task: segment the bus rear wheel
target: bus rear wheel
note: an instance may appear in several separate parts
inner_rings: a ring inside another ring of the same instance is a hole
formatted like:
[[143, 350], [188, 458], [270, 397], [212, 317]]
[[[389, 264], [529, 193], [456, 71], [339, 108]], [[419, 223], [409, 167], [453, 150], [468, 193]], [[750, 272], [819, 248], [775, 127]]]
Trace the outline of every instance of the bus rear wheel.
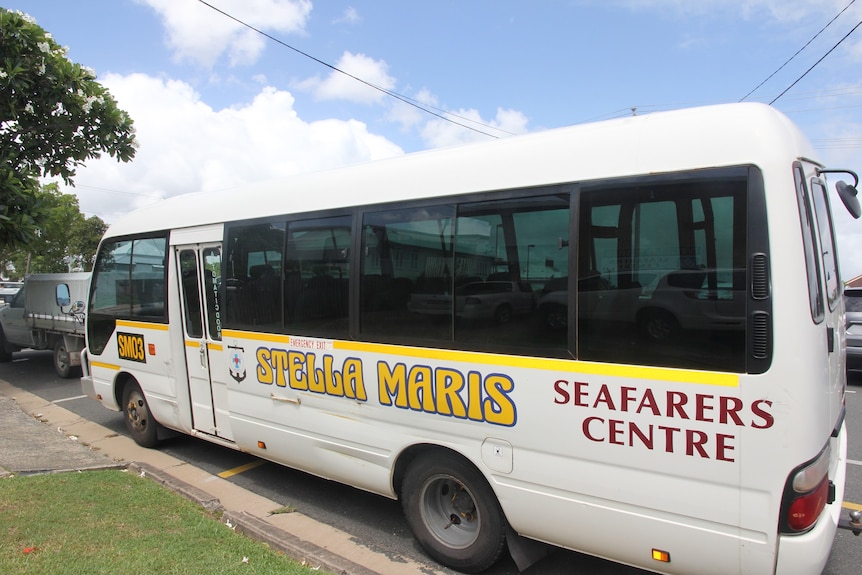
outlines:
[[157, 431], [158, 425], [152, 416], [146, 400], [137, 382], [130, 382], [124, 388], [122, 405], [126, 427], [134, 441], [144, 447], [155, 447], [158, 443]]
[[475, 573], [486, 569], [495, 563], [504, 549], [507, 523], [495, 495], [481, 473], [467, 461], [451, 453], [434, 451], [421, 456], [409, 466], [402, 484], [402, 502], [406, 518], [417, 541], [433, 559], [451, 568], [468, 573]]

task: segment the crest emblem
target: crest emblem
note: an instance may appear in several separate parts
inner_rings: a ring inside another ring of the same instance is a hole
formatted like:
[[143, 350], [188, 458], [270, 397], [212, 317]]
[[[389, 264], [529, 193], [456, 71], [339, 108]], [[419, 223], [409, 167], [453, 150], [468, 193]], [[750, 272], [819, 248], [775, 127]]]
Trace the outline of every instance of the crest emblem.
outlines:
[[230, 375], [237, 383], [241, 383], [246, 377], [246, 371], [244, 365], [244, 348], [234, 345], [227, 346], [230, 351], [229, 357], [230, 365]]

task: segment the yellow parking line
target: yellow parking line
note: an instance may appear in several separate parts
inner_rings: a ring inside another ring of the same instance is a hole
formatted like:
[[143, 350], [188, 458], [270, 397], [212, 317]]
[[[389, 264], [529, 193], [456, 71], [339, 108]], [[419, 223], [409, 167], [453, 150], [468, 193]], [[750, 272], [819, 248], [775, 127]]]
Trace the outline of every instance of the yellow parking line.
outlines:
[[843, 508], [848, 509], [860, 511], [862, 511], [862, 505], [855, 503], [845, 501], [842, 506]]
[[225, 471], [218, 474], [218, 477], [223, 478], [228, 478], [263, 465], [267, 462], [263, 460], [258, 460], [253, 462], [231, 469]]

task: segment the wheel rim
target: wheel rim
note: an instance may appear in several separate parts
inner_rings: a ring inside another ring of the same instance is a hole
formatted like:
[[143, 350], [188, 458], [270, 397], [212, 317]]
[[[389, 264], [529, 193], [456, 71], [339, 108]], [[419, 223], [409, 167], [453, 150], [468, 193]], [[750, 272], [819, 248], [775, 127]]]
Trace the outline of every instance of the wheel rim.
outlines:
[[657, 316], [650, 319], [647, 325], [647, 330], [651, 338], [657, 341], [665, 340], [672, 334], [672, 328], [670, 323], [665, 317]]
[[147, 429], [149, 416], [146, 404], [142, 395], [138, 391], [134, 391], [130, 394], [126, 408], [128, 422], [132, 428], [137, 433], [142, 433]]
[[421, 514], [428, 531], [439, 541], [448, 547], [463, 549], [476, 542], [481, 526], [481, 519], [476, 508], [475, 499], [468, 489], [460, 482], [448, 475], [438, 475], [429, 478], [423, 486], [421, 493]]
[[68, 366], [69, 362], [69, 355], [65, 347], [62, 346], [58, 348], [56, 356], [57, 368], [63, 372]]

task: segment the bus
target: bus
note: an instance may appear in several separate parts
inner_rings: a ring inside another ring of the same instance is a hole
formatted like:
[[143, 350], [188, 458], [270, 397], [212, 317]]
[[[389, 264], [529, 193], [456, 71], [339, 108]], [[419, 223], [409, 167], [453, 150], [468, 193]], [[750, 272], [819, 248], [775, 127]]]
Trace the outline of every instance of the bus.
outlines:
[[[828, 171], [798, 128], [771, 106], [745, 103], [678, 110], [561, 128], [489, 142], [429, 151], [215, 193], [190, 193], [138, 210], [111, 225], [101, 242], [91, 279], [82, 388], [87, 395], [123, 414], [129, 433], [140, 445], [153, 447], [169, 432], [180, 432], [402, 502], [407, 524], [429, 557], [459, 572], [482, 572], [507, 551], [523, 569], [551, 545], [667, 574], [820, 574], [841, 518], [846, 462], [844, 309], [827, 180]], [[855, 186], [839, 181], [835, 186], [851, 212], [860, 215]]]

